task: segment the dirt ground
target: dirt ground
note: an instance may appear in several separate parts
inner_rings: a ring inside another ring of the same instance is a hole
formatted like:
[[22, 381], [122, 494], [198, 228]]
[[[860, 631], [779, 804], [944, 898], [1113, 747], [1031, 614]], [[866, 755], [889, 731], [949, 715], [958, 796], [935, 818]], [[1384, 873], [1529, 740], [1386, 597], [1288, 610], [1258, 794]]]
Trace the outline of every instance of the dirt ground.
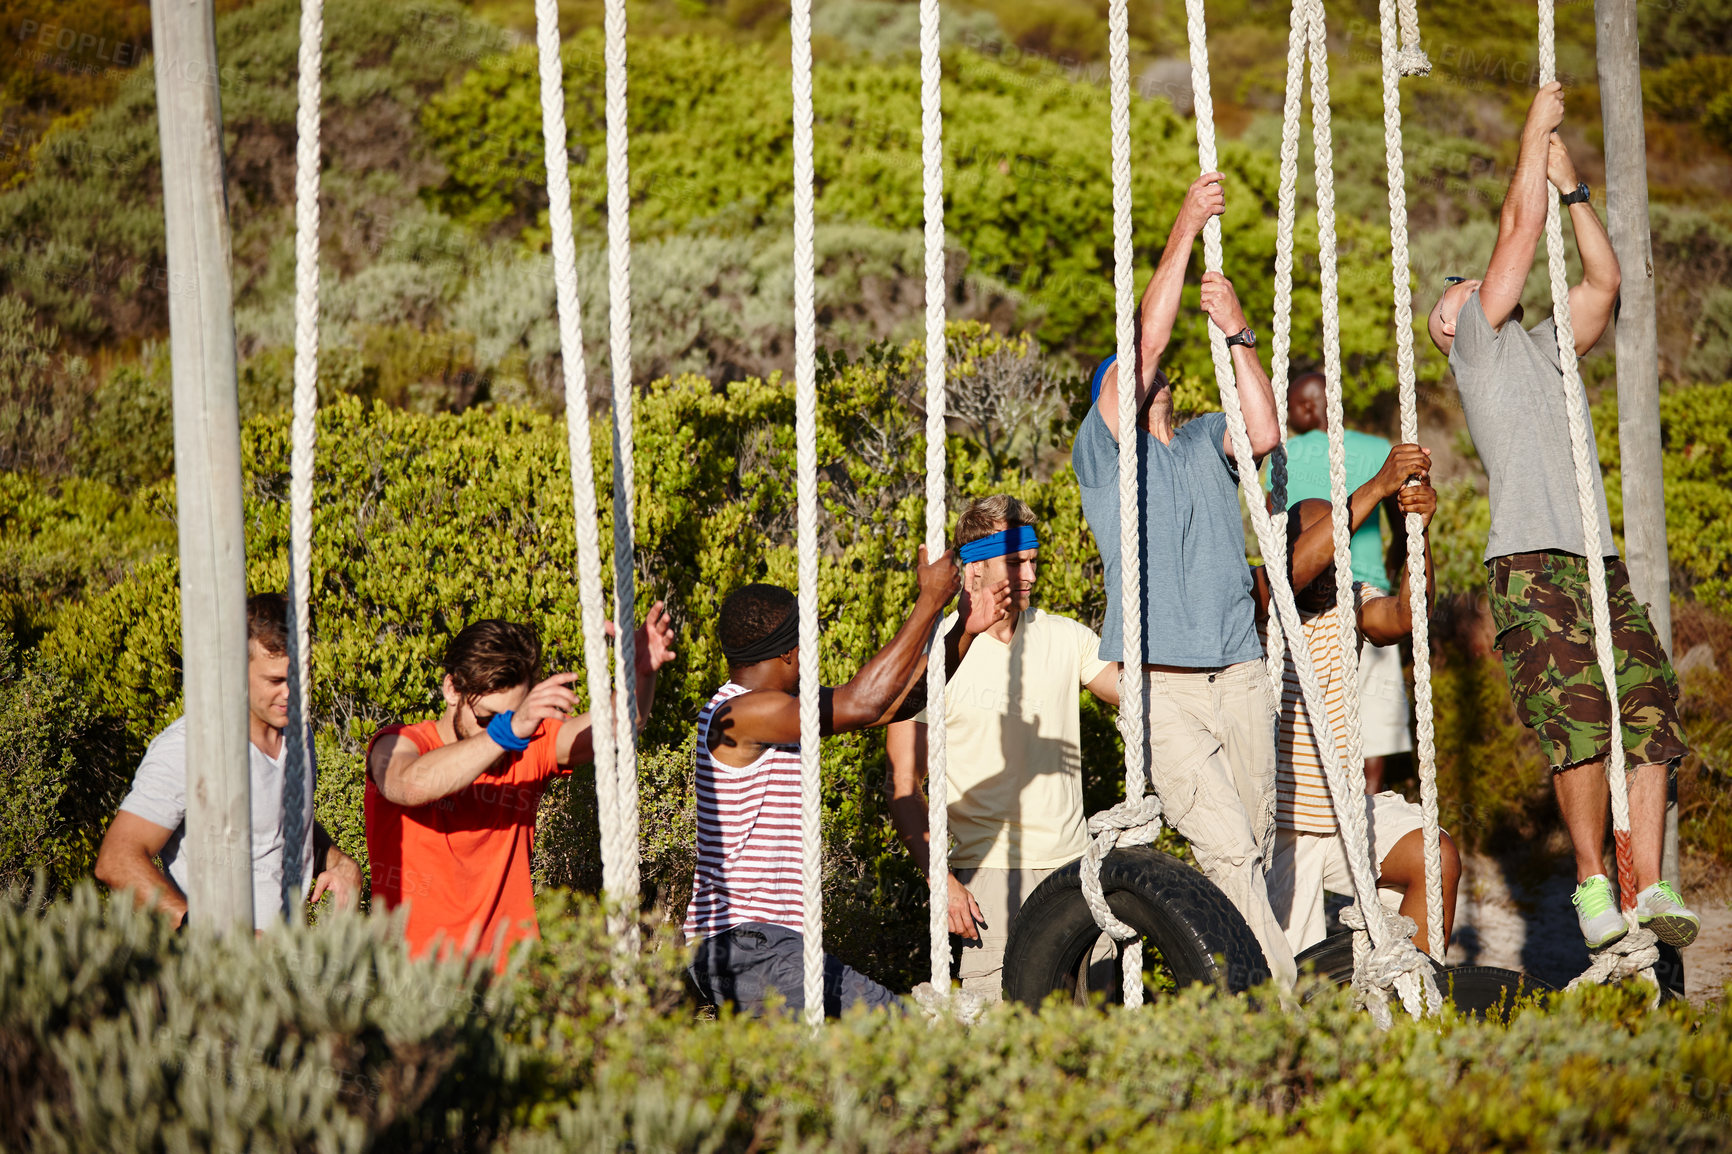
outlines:
[[[1515, 862], [1483, 855], [1468, 855], [1458, 898], [1457, 919], [1447, 961], [1520, 969], [1561, 986], [1585, 969], [1589, 960], [1570, 901], [1575, 875], [1566, 854], [1547, 854], [1542, 866], [1532, 856]], [[1723, 997], [1732, 969], [1732, 877], [1698, 867], [1686, 859], [1682, 881], [1685, 898], [1703, 921], [1698, 940], [1683, 952], [1686, 995], [1696, 1004]]]

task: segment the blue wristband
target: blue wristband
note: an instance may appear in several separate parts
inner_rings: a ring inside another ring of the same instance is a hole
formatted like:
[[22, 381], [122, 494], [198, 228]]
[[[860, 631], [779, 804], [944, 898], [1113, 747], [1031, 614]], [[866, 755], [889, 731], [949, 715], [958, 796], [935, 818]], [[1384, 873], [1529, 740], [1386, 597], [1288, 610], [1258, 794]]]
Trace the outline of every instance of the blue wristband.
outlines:
[[487, 725], [486, 732], [493, 741], [504, 749], [511, 752], [523, 752], [531, 744], [530, 740], [519, 738], [515, 733], [512, 727], [514, 712], [506, 711], [494, 715]]

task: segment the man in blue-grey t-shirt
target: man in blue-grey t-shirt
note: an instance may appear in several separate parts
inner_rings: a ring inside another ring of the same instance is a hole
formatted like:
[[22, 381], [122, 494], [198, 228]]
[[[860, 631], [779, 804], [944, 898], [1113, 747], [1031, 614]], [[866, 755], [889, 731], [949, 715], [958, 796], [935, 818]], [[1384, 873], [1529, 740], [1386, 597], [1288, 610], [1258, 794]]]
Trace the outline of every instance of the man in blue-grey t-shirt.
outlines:
[[[1410, 712], [1399, 645], [1382, 646], [1364, 645], [1359, 658], [1360, 726], [1367, 796], [1382, 793], [1387, 756], [1411, 752]], [[1290, 427], [1294, 434], [1286, 443], [1287, 477], [1286, 503], [1289, 510], [1305, 499], [1331, 500], [1325, 375], [1312, 369], [1292, 377], [1288, 392]], [[1353, 579], [1386, 594], [1391, 592], [1389, 573], [1400, 571], [1405, 563], [1405, 527], [1401, 516], [1387, 503], [1382, 510], [1394, 530], [1390, 557], [1386, 557], [1381, 527], [1382, 520], [1375, 511], [1350, 538]], [[1347, 428], [1343, 433], [1348, 495], [1379, 473], [1392, 448], [1388, 439]]]
[[[1149, 699], [1150, 782], [1160, 797], [1166, 818], [1189, 840], [1199, 866], [1245, 916], [1278, 980], [1290, 984], [1295, 974], [1292, 952], [1269, 903], [1264, 874], [1274, 840], [1274, 709], [1264, 668], [1238, 498], [1238, 479], [1223, 413], [1210, 413], [1175, 427], [1171, 386], [1159, 368], [1177, 317], [1192, 246], [1209, 218], [1225, 212], [1221, 173], [1205, 173], [1190, 186], [1139, 309], [1136, 374], [1123, 374], [1114, 359], [1095, 371], [1095, 399], [1079, 430], [1071, 459], [1081, 487], [1082, 505], [1105, 566], [1107, 605], [1099, 657], [1107, 661], [1122, 661], [1125, 647], [1121, 598], [1118, 397], [1122, 382], [1136, 388], [1142, 591], [1140, 646]], [[1272, 390], [1232, 284], [1218, 272], [1203, 274], [1201, 308], [1228, 337], [1251, 450], [1259, 460], [1280, 441]]]

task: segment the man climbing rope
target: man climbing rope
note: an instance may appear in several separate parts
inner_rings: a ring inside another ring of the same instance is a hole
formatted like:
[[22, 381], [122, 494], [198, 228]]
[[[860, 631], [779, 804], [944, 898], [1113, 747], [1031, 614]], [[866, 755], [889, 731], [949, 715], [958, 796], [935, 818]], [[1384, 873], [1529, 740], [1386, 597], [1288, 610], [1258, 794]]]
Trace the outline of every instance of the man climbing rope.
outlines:
[[[406, 935], [412, 952], [491, 952], [502, 969], [515, 942], [538, 936], [530, 872], [530, 849], [540, 797], [551, 780], [594, 758], [590, 714], [571, 715], [578, 701], [568, 686], [582, 675], [563, 672], [540, 681], [541, 642], [532, 626], [490, 619], [466, 625], [445, 648], [442, 690], [446, 708], [436, 720], [381, 728], [368, 747], [364, 806], [374, 894], [389, 909], [407, 905]], [[640, 725], [653, 705], [658, 670], [674, 657], [673, 633], [664, 604], [656, 602], [637, 634], [634, 647]]]
[[[1085, 513], [1105, 568], [1107, 603], [1099, 658], [1116, 662], [1122, 655], [1117, 405], [1120, 386], [1135, 387], [1142, 522], [1142, 649], [1149, 700], [1150, 780], [1169, 820], [1190, 842], [1200, 867], [1242, 913], [1258, 939], [1278, 980], [1290, 982], [1296, 973], [1285, 937], [1269, 906], [1263, 868], [1273, 847], [1274, 769], [1272, 710], [1257, 631], [1232, 452], [1224, 414], [1214, 412], [1175, 426], [1172, 389], [1160, 366], [1176, 321], [1192, 247], [1209, 219], [1226, 211], [1221, 173], [1209, 171], [1191, 184], [1142, 301], [1138, 320], [1136, 373], [1126, 376], [1113, 357], [1096, 369], [1096, 401], [1084, 419], [1072, 453]], [[1212, 271], [1201, 278], [1201, 307], [1229, 339], [1244, 418], [1254, 456], [1260, 460], [1281, 440], [1271, 385], [1255, 350], [1255, 339], [1228, 278]]]
[[[700, 712], [695, 756], [698, 827], [697, 864], [683, 932], [695, 951], [690, 973], [702, 994], [715, 1004], [732, 1003], [745, 1012], [759, 1012], [773, 989], [792, 1013], [804, 1008], [800, 812], [801, 801], [798, 613], [796, 595], [775, 585], [749, 584], [731, 593], [720, 609], [718, 632], [729, 676]], [[821, 732], [825, 736], [887, 725], [903, 710], [911, 717], [924, 699], [925, 650], [944, 609], [959, 588], [959, 570], [948, 551], [929, 563], [921, 547], [916, 605], [895, 636], [844, 685], [820, 690]], [[899, 1009], [898, 996], [828, 954], [823, 961], [825, 1014], [836, 1016], [855, 1004]], [[967, 628], [950, 640], [948, 666], [961, 658], [974, 636], [1002, 614], [1005, 590], [996, 597], [963, 603]]]
[[[1353, 893], [1346, 847], [1324, 773], [1324, 765], [1303, 699], [1291, 649], [1287, 650], [1277, 741], [1277, 798], [1275, 855], [1268, 876], [1270, 900], [1296, 953], [1325, 938], [1324, 890]], [[1394, 646], [1412, 633], [1411, 602], [1355, 579], [1353, 607], [1338, 605], [1330, 510], [1327, 500], [1304, 499], [1288, 510], [1289, 570], [1305, 643], [1324, 694], [1338, 761], [1347, 759], [1344, 662], [1340, 614], [1353, 611], [1361, 650]], [[1363, 799], [1380, 899], [1388, 894], [1418, 927], [1414, 942], [1423, 951], [1429, 942], [1425, 903], [1425, 873], [1421, 809], [1398, 794], [1380, 791]], [[1350, 525], [1355, 528], [1372, 520], [1385, 501], [1395, 503], [1398, 514], [1418, 513], [1428, 527], [1437, 506], [1436, 493], [1427, 482], [1430, 455], [1417, 445], [1394, 446], [1380, 470], [1350, 495]], [[1460, 859], [1447, 834], [1441, 838], [1444, 905], [1440, 956], [1452, 924]], [[1259, 610], [1267, 618], [1269, 595], [1265, 574], [1255, 570]], [[1434, 585], [1428, 537], [1424, 558], [1428, 597]], [[1409, 477], [1419, 477], [1421, 485], [1405, 486]], [[1395, 585], [1406, 589], [1404, 570]]]
[[[1086, 625], [1033, 608], [1039, 548], [1034, 512], [1014, 496], [999, 494], [973, 500], [959, 516], [954, 534], [966, 591], [978, 598], [1003, 584], [1008, 594], [1007, 614], [979, 638], [945, 690], [949, 830], [954, 839], [949, 880], [949, 929], [961, 942], [960, 977], [963, 989], [991, 1002], [1002, 999], [1004, 955], [1012, 924], [1023, 902], [1050, 872], [1081, 857], [1089, 844], [1083, 802], [1079, 688], [1086, 688], [1110, 705], [1117, 706], [1119, 664], [1099, 659], [1100, 639]], [[886, 738], [891, 768], [890, 812], [893, 825], [923, 871], [928, 871], [928, 804], [922, 788], [927, 772], [925, 715], [891, 724]]]
[[[1409, 705], [1398, 646], [1371, 646], [1362, 651], [1358, 672], [1360, 699], [1360, 727], [1367, 795], [1382, 793], [1387, 757], [1413, 751]], [[1307, 499], [1329, 499], [1330, 491], [1325, 375], [1313, 369], [1294, 376], [1289, 387], [1289, 425], [1294, 435], [1286, 441], [1288, 509]], [[1379, 593], [1390, 594], [1392, 575], [1405, 564], [1406, 536], [1401, 520], [1386, 505], [1382, 509], [1394, 531], [1386, 556], [1378, 511], [1374, 509], [1351, 537], [1353, 578]], [[1387, 439], [1347, 428], [1343, 434], [1349, 492], [1373, 478], [1383, 466], [1392, 446]]]
[[[1456, 375], [1468, 428], [1488, 476], [1492, 523], [1485, 555], [1495, 628], [1517, 712], [1540, 739], [1552, 767], [1555, 793], [1573, 842], [1579, 883], [1573, 898], [1585, 941], [1594, 950], [1622, 939], [1628, 928], [1602, 864], [1609, 794], [1604, 764], [1611, 742], [1610, 706], [1595, 653], [1588, 571], [1554, 321], [1550, 316], [1524, 331], [1520, 298], [1546, 221], [1548, 181], [1568, 207], [1584, 275], [1568, 294], [1578, 356], [1593, 348], [1614, 316], [1621, 278], [1616, 256], [1557, 130], [1565, 114], [1561, 86], [1551, 82], [1535, 95], [1523, 130], [1517, 166], [1500, 216], [1499, 237], [1484, 278], [1462, 280], [1445, 291], [1429, 315], [1429, 333]], [[1694, 940], [1700, 921], [1660, 876], [1667, 775], [1687, 748], [1676, 711], [1677, 679], [1646, 611], [1631, 593], [1627, 569], [1615, 552], [1603, 487], [1597, 475], [1593, 481], [1604, 547], [1624, 747], [1636, 766], [1629, 785], [1630, 849], [1638, 894], [1636, 920], [1678, 948]]]
[[[312, 877], [309, 901], [318, 902], [328, 891], [339, 907], [351, 907], [358, 899], [362, 878], [358, 865], [337, 847], [313, 815], [314, 792], [310, 742], [304, 806], [304, 844], [285, 847], [284, 730], [288, 723], [288, 644], [287, 599], [280, 594], [259, 594], [247, 599], [249, 764], [254, 926], [260, 930], [282, 919], [285, 852], [302, 857], [301, 877]], [[180, 924], [187, 913], [186, 893], [195, 864], [183, 850], [187, 801], [186, 760], [186, 719], [173, 722], [149, 744], [133, 784], [103, 838], [94, 875], [113, 890], [132, 890], [140, 902], [151, 904]], [[314, 862], [320, 863], [318, 875], [312, 878]]]

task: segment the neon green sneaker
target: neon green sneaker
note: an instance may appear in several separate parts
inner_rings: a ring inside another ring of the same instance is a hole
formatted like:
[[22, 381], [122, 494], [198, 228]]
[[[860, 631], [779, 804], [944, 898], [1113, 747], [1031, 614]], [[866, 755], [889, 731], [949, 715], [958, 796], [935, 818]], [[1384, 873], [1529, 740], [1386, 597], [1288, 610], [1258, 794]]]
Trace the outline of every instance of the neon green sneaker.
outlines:
[[1638, 924], [1653, 931], [1660, 940], [1680, 949], [1689, 945], [1696, 939], [1700, 924], [1698, 916], [1686, 907], [1671, 885], [1662, 880], [1639, 893], [1636, 909]]
[[1628, 933], [1628, 925], [1618, 906], [1615, 893], [1607, 877], [1601, 873], [1582, 881], [1573, 893], [1572, 902], [1576, 908], [1579, 924], [1588, 948], [1592, 950], [1600, 949], [1617, 941]]

